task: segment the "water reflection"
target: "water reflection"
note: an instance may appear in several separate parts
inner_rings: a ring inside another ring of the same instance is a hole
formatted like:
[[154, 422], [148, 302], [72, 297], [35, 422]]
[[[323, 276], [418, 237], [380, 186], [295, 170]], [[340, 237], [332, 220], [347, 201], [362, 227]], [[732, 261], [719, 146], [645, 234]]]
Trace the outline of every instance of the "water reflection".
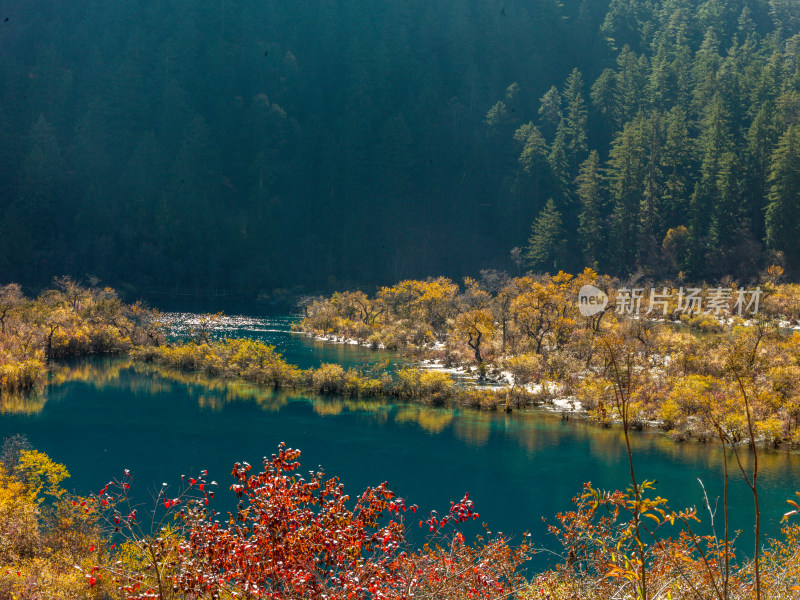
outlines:
[[[275, 390], [243, 382], [221, 380], [123, 359], [98, 359], [61, 365], [41, 395], [1, 398], [0, 437], [24, 432], [38, 448], [69, 466], [74, 490], [89, 490], [128, 467], [147, 487], [192, 469], [208, 468], [222, 482], [234, 461], [247, 460], [255, 465], [281, 441], [304, 450], [304, 466], [322, 465], [328, 473], [340, 475], [350, 491], [387, 480], [396, 491], [428, 511], [470, 492], [486, 521], [499, 530], [520, 532], [529, 529], [539, 541], [548, 539], [541, 518], [570, 508], [570, 500], [587, 480], [606, 490], [628, 486], [628, 464], [620, 428], [604, 428], [579, 420], [562, 421], [560, 414], [535, 411], [508, 414], [437, 408], [377, 398], [368, 399], [305, 395], [295, 390]], [[696, 478], [703, 479], [712, 501], [721, 494], [722, 451], [717, 446], [672, 442], [659, 432], [647, 431], [632, 435], [635, 464], [640, 477], [658, 481], [656, 493], [670, 497], [672, 507], [701, 506], [702, 492]], [[776, 536], [786, 499], [800, 489], [800, 458], [796, 453], [762, 451], [760, 481], [765, 532]], [[746, 548], [752, 536], [752, 506], [749, 494], [731, 459], [731, 520], [734, 529], [743, 529], [740, 547]], [[742, 462], [749, 468], [749, 456], [742, 454]]]
[[[478, 411], [400, 403], [388, 398], [350, 398], [302, 393], [296, 390], [275, 389], [237, 380], [225, 380], [134, 361], [127, 358], [100, 358], [62, 364], [54, 372], [45, 391], [30, 394], [4, 395], [0, 400], [0, 414], [35, 415], [43, 410], [48, 398], [62, 397], [67, 383], [83, 383], [97, 390], [115, 390], [137, 395], [172, 395], [180, 391], [195, 399], [200, 410], [218, 412], [231, 403], [250, 402], [263, 411], [278, 413], [292, 403], [308, 403], [316, 415], [323, 417], [359, 412], [361, 418], [378, 424], [390, 421], [404, 426], [413, 424], [426, 433], [434, 435], [450, 430], [455, 437], [475, 447], [485, 446], [493, 435], [500, 435], [514, 441], [529, 454], [535, 454], [553, 445], [562, 436], [585, 439], [590, 454], [601, 466], [611, 467], [627, 460], [623, 434], [619, 426], [603, 427], [582, 419], [573, 419], [565, 423], [559, 414], [536, 409], [511, 413]], [[675, 443], [657, 431], [633, 432], [632, 443], [634, 452], [647, 455], [655, 453], [672, 463], [690, 462], [702, 469], [717, 469], [722, 462], [722, 450], [715, 444]], [[800, 456], [796, 452], [763, 449], [762, 473], [778, 472], [790, 467], [800, 466]], [[739, 458], [744, 468], [751, 468], [752, 456], [740, 449]], [[736, 469], [733, 454], [729, 448], [729, 470]]]
[[440, 433], [453, 422], [454, 415], [454, 411], [450, 410], [441, 410], [434, 408], [422, 406], [410, 406], [401, 406], [395, 413], [394, 418], [395, 422], [402, 424], [415, 423], [425, 431], [432, 434], [436, 434]]
[[47, 396], [38, 391], [27, 393], [0, 393], [0, 414], [5, 415], [34, 415], [40, 413], [45, 404]]

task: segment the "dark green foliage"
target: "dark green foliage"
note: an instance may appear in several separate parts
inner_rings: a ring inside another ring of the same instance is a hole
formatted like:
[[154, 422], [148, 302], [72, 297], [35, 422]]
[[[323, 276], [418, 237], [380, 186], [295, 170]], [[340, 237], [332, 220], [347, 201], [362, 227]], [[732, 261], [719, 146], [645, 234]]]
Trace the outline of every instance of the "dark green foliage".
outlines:
[[581, 165], [579, 174], [576, 181], [577, 193], [580, 202], [579, 225], [578, 232], [581, 245], [581, 250], [589, 266], [593, 266], [602, 258], [605, 245], [605, 231], [601, 216], [604, 211], [603, 183], [600, 168], [600, 161], [597, 151], [592, 151], [587, 159]]
[[525, 256], [528, 262], [529, 267], [537, 271], [556, 272], [565, 268], [565, 241], [561, 215], [552, 199], [549, 199], [533, 224]]
[[[521, 124], [537, 116], [531, 101], [546, 91], [545, 81], [563, 81], [573, 67], [548, 60], [552, 53], [571, 54], [573, 9], [542, 1], [508, 8], [506, 17], [495, 6], [477, 1], [342, 2], [168, 1], [146, 4], [34, 2], [4, 4], [9, 20], [0, 29], [0, 211], [4, 233], [0, 248], [0, 281], [15, 279], [32, 286], [46, 284], [54, 273], [94, 274], [127, 290], [190, 294], [226, 289], [253, 294], [279, 287], [328, 287], [353, 277], [366, 284], [441, 271], [456, 273], [489, 266], [506, 266], [509, 238], [498, 224], [519, 223], [522, 237], [537, 209], [522, 202], [516, 214], [502, 202], [504, 185], [516, 160], [510, 138]], [[487, 135], [483, 118], [499, 100], [506, 111], [497, 111], [496, 135]], [[540, 53], [527, 50], [532, 35], [549, 49]]]
[[766, 229], [768, 246], [773, 250], [783, 252], [792, 265], [800, 259], [800, 247], [797, 242], [800, 237], [800, 125], [792, 125], [781, 138], [773, 157], [772, 168], [769, 177], [769, 201], [766, 212]]
[[[795, 0], [612, 0], [608, 2], [511, 2], [502, 8], [476, 0], [369, 2], [363, 0], [283, 2], [240, 0], [184, 2], [166, 0], [156, 3], [6, 2], [9, 21], [0, 24], [0, 278], [41, 287], [56, 273], [93, 274], [127, 291], [196, 294], [223, 289], [255, 295], [275, 288], [371, 285], [437, 273], [460, 275], [488, 268], [510, 269], [509, 248], [524, 246], [530, 227], [551, 197], [561, 221], [562, 261], [623, 275], [638, 270], [671, 277], [670, 264], [699, 279], [732, 272], [745, 279], [769, 264], [771, 251], [783, 251], [787, 273], [800, 273], [800, 258], [786, 246], [786, 232], [775, 216], [793, 206], [785, 153], [777, 144], [800, 119], [800, 10]], [[688, 256], [664, 256], [663, 238], [680, 226]], [[541, 268], [553, 269], [555, 257], [549, 256]]]
[[[794, 276], [800, 273], [800, 254], [789, 248], [789, 239], [796, 239], [794, 208], [798, 204], [789, 142], [785, 138], [776, 152], [779, 137], [800, 120], [800, 25], [794, 21], [796, 3], [661, 1], [613, 0], [600, 29], [611, 51], [610, 56], [592, 70], [585, 146], [569, 135], [570, 105], [576, 97], [575, 70], [561, 93], [553, 87], [540, 99], [540, 124], [545, 133], [559, 119], [550, 139], [549, 170], [556, 187], [548, 191], [560, 204], [565, 239], [577, 239], [567, 259], [623, 275], [641, 269], [652, 276], [673, 277], [680, 271], [691, 278], [716, 278], [729, 273], [745, 280], [781, 256]], [[565, 189], [565, 173], [579, 173]], [[530, 176], [529, 161], [519, 158], [523, 171]], [[585, 151], [598, 151], [584, 161]], [[781, 251], [777, 258], [764, 250]], [[547, 137], [537, 145], [546, 148]], [[530, 198], [535, 207], [542, 200]]]

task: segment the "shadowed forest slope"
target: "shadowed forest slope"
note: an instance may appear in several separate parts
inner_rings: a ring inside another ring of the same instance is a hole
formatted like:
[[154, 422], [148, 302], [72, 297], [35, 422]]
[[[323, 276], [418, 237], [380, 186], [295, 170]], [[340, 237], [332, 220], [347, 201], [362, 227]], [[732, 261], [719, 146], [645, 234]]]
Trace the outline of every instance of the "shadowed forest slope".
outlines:
[[225, 289], [248, 293], [295, 286], [317, 289], [353, 285], [367, 286], [434, 274], [461, 275], [485, 268], [579, 269], [586, 264], [619, 276], [641, 269], [657, 277], [715, 278], [730, 272], [746, 278], [776, 260], [795, 276], [800, 268], [800, 252], [794, 242], [800, 232], [800, 4], [790, 0], [566, 0], [413, 0], [370, 2], [366, 0], [87, 2], [0, 0], [0, 34], [0, 278], [40, 287], [55, 274], [94, 275], [129, 292]]

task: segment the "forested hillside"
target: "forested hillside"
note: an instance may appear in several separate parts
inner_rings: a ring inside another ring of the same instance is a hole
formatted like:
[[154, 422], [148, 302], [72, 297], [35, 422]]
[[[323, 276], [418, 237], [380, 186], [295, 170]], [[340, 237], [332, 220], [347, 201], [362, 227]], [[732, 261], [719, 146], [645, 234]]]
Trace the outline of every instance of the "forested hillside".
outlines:
[[621, 276], [641, 269], [655, 277], [717, 278], [730, 273], [745, 279], [772, 262], [782, 262], [790, 275], [800, 272], [800, 3], [793, 0], [424, 0], [264, 0], [130, 1], [0, 0], [0, 278], [37, 286], [48, 282], [54, 274], [95, 275], [125, 290], [225, 289], [248, 293], [301, 285], [308, 289], [380, 283], [437, 274], [463, 275], [484, 268], [580, 269], [585, 264]]

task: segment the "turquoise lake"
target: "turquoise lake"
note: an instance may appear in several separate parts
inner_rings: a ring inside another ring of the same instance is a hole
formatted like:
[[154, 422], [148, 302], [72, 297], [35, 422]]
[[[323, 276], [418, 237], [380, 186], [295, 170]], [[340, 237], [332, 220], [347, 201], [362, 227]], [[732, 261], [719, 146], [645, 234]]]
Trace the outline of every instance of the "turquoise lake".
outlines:
[[[541, 411], [493, 413], [441, 409], [388, 401], [311, 397], [295, 392], [277, 392], [235, 382], [224, 382], [137, 365], [125, 359], [94, 359], [61, 366], [43, 395], [5, 405], [0, 420], [0, 438], [22, 432], [36, 448], [69, 467], [68, 487], [83, 494], [98, 489], [127, 468], [135, 475], [135, 490], [143, 499], [162, 482], [177, 484], [181, 476], [205, 470], [226, 489], [233, 462], [245, 460], [258, 467], [262, 456], [273, 454], [279, 441], [302, 450], [303, 472], [321, 465], [328, 475], [339, 475], [352, 497], [368, 485], [388, 481], [393, 490], [425, 511], [444, 509], [468, 491], [488, 529], [517, 536], [528, 530], [538, 546], [553, 546], [541, 519], [570, 508], [570, 500], [587, 480], [604, 489], [628, 486], [628, 465], [620, 429], [604, 429], [574, 418], [564, 423], [559, 415]], [[721, 495], [721, 452], [714, 447], [695, 444], [674, 444], [659, 432], [634, 433], [634, 459], [639, 477], [657, 481], [657, 493], [669, 498], [674, 508], [702, 504], [702, 490], [697, 479], [702, 479], [712, 500]], [[217, 327], [217, 335], [248, 335], [273, 342], [289, 361], [307, 368], [327, 361], [356, 366], [395, 356], [390, 353], [313, 341], [289, 332], [291, 318], [251, 319], [230, 319]], [[793, 453], [762, 451], [761, 463], [762, 514], [766, 533], [776, 535], [787, 501], [800, 487], [800, 456]], [[732, 463], [731, 524], [741, 530], [739, 549], [752, 552], [752, 498]], [[230, 492], [218, 494], [217, 509], [224, 511], [233, 506]], [[413, 527], [411, 534], [420, 538], [419, 528]]]

